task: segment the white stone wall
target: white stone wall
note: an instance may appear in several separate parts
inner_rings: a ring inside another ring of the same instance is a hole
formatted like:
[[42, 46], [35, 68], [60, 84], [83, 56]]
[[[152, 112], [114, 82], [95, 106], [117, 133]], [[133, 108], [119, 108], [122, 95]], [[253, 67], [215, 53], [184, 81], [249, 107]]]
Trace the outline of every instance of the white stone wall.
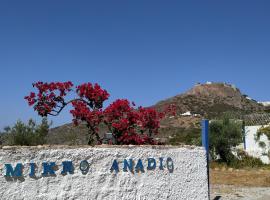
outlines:
[[[260, 158], [264, 164], [269, 164], [270, 162], [269, 158], [267, 154], [270, 149], [270, 143], [266, 135], [263, 134], [257, 142], [255, 139], [257, 131], [263, 126], [246, 126], [245, 129], [245, 137], [246, 149], [245, 149], [248, 154], [254, 157]], [[260, 140], [266, 144], [266, 146], [265, 148], [261, 148], [259, 145]]]
[[[56, 199], [105, 200], [162, 200], [166, 199], [175, 200], [183, 199], [188, 200], [196, 199], [201, 200], [208, 199], [208, 186], [206, 160], [206, 154], [204, 149], [200, 147], [178, 147], [156, 146], [149, 146], [101, 147], [57, 147], [2, 147], [0, 150], [0, 200], [28, 199], [32, 200], [37, 199], [42, 200]], [[139, 158], [143, 161], [145, 172], [123, 172], [123, 160], [132, 158], [136, 165]], [[23, 177], [5, 177], [6, 173], [6, 169], [5, 164], [10, 163], [14, 168], [18, 162], [23, 164]], [[55, 176], [42, 176], [42, 162], [56, 162], [57, 166]], [[62, 161], [72, 161], [74, 168], [74, 174], [61, 175], [62, 168]], [[170, 173], [166, 166], [166, 162], [163, 163], [165, 169], [159, 170], [159, 159], [161, 156], [166, 160], [169, 156], [173, 161], [174, 168]], [[87, 174], [83, 174], [79, 167], [81, 160], [86, 160], [91, 164]], [[157, 162], [157, 168], [154, 170], [147, 170], [147, 158], [155, 158]], [[118, 161], [120, 170], [119, 173], [109, 171], [115, 158]], [[30, 170], [29, 163], [36, 163], [36, 177], [29, 177]]]

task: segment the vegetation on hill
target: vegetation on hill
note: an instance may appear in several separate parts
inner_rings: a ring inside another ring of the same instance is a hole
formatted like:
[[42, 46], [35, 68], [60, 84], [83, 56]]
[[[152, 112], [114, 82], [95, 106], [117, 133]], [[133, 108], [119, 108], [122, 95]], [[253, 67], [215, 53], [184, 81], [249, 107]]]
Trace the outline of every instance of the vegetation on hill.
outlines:
[[169, 132], [170, 132], [170, 136], [167, 143], [171, 144], [172, 145], [181, 145], [185, 144], [186, 145], [190, 145], [201, 146], [201, 129], [197, 128], [189, 128], [187, 129], [181, 128], [167, 127], [169, 128], [164, 128], [160, 130], [160, 132], [166, 134]]

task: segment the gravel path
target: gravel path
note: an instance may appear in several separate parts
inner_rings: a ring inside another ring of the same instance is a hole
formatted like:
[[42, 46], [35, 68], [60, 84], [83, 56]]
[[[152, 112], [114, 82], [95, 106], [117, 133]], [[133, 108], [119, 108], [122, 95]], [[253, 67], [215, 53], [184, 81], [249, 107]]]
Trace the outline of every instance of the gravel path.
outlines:
[[270, 187], [243, 187], [228, 185], [212, 185], [211, 188], [211, 200], [270, 200]]

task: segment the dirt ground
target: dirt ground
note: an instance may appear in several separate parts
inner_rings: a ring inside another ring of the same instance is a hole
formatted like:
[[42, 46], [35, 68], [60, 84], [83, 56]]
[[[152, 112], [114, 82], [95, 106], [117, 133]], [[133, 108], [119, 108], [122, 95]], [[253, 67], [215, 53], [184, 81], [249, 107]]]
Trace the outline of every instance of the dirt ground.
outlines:
[[211, 200], [270, 200], [270, 188], [268, 187], [248, 187], [244, 186], [224, 185], [211, 185], [210, 191], [211, 193]]
[[256, 169], [237, 170], [235, 169], [216, 168], [214, 169], [210, 169], [210, 186], [211, 200], [241, 200], [239, 199], [248, 200], [270, 200], [270, 170]]
[[210, 169], [210, 180], [211, 184], [233, 185], [238, 186], [263, 187], [270, 187], [270, 170], [257, 169], [245, 170], [237, 170], [230, 168], [228, 169]]

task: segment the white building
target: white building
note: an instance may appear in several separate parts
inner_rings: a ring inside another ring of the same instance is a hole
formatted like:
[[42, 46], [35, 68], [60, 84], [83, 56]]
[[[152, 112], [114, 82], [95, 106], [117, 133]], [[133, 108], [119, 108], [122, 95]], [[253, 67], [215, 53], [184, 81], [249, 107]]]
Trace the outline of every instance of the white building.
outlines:
[[[259, 126], [246, 126], [245, 129], [245, 151], [251, 156], [256, 157], [261, 159], [263, 163], [268, 164], [270, 164], [270, 160], [268, 154], [269, 149], [270, 151], [270, 142], [267, 137], [267, 136], [263, 134], [259, 139], [260, 140], [256, 140], [257, 131], [263, 126], [261, 125], [257, 125]], [[264, 145], [261, 144], [265, 144], [265, 148]]]
[[270, 122], [270, 114], [257, 114], [248, 116], [245, 121], [246, 123], [245, 129], [245, 133], [244, 148], [248, 155], [259, 158], [261, 159], [263, 163], [268, 164], [270, 164], [270, 157], [269, 159], [270, 153], [270, 142], [267, 137], [267, 136], [263, 134], [258, 139], [257, 136], [257, 132], [260, 128], [269, 124]]

